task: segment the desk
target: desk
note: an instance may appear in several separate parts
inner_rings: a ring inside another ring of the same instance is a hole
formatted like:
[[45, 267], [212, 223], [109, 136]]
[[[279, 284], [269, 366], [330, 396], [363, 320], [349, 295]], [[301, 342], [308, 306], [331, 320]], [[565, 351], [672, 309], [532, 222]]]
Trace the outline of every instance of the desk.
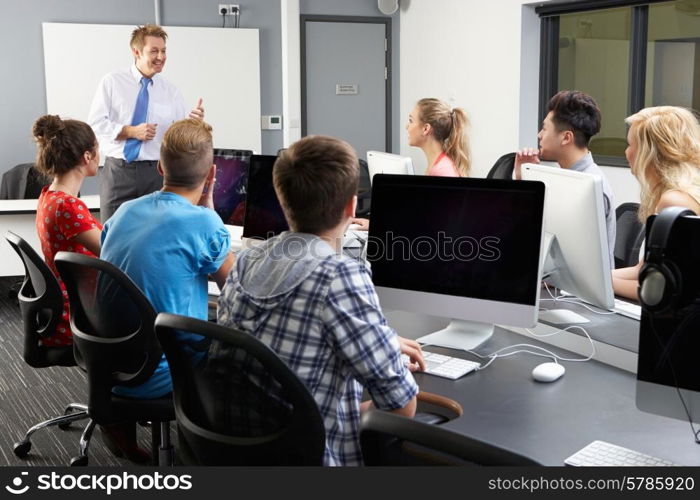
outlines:
[[[460, 403], [466, 411], [462, 416], [443, 425], [447, 429], [466, 434], [524, 455], [550, 466], [561, 466], [566, 458], [597, 438], [684, 465], [700, 465], [700, 445], [694, 444], [688, 423], [638, 411], [635, 405], [635, 374], [595, 361], [582, 363], [564, 362], [567, 372], [561, 380], [547, 384], [535, 382], [531, 376], [532, 368], [546, 359], [527, 354], [519, 354], [494, 361], [488, 368], [453, 381], [425, 374], [416, 374], [416, 380], [423, 390], [447, 396]], [[390, 310], [386, 315], [390, 325], [406, 338], [415, 338], [446, 326], [446, 319]], [[497, 327], [492, 338], [477, 350], [481, 353], [489, 353], [506, 346], [525, 342], [520, 334]], [[428, 350], [465, 358], [479, 360], [468, 353], [429, 346]], [[567, 357], [577, 357], [569, 352], [546, 345], [545, 347]], [[544, 345], [531, 337], [526, 343]], [[617, 316], [610, 316], [605, 320], [615, 324]]]
[[[42, 256], [42, 252], [35, 225], [37, 199], [27, 199], [25, 200], [0, 200], [0, 235], [4, 237], [6, 231], [11, 230], [23, 238]], [[3, 241], [0, 245], [0, 276], [24, 276], [24, 268], [21, 260], [7, 242]], [[99, 215], [99, 195], [87, 195], [80, 198], [92, 213]]]

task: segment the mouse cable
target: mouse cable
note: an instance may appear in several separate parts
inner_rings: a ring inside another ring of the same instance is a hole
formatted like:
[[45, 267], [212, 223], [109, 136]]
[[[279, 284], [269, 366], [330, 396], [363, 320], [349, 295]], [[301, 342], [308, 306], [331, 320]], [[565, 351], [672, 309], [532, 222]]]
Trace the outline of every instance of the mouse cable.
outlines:
[[[564, 329], [548, 334], [537, 334], [529, 329], [525, 329], [526, 332], [534, 337], [546, 337], [558, 334], [569, 329], [578, 329], [582, 331], [591, 343], [592, 351], [588, 357], [582, 358], [565, 358], [543, 347], [525, 343], [507, 346], [488, 354], [481, 354], [475, 351], [466, 349], [460, 349], [475, 356], [481, 359], [490, 359], [487, 363], [476, 369], [482, 370], [488, 367], [494, 361], [499, 358], [503, 358], [518, 354], [525, 353], [553, 359], [557, 364], [559, 361], [584, 362], [593, 359], [596, 353], [595, 345], [592, 339], [586, 330], [579, 326], [569, 326]], [[511, 352], [501, 353], [504, 351], [515, 348], [520, 348], [525, 347], [538, 350], [540, 352], [534, 352], [527, 349], [519, 349]], [[423, 348], [434, 344], [422, 344]]]

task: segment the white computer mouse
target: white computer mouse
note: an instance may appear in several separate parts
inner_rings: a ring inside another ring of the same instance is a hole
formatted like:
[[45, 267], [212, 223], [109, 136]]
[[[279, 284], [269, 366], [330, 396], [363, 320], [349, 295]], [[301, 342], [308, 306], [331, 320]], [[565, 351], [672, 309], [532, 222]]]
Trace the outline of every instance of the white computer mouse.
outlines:
[[532, 372], [533, 379], [539, 382], [552, 382], [558, 379], [564, 375], [565, 369], [563, 365], [553, 362], [548, 362], [537, 365]]

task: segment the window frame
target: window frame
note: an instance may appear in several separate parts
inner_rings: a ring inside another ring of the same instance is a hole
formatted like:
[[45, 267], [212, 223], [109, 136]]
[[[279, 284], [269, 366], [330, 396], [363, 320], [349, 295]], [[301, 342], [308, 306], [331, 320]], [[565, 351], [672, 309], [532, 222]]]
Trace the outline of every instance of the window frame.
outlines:
[[[546, 114], [546, 108], [549, 98], [558, 91], [559, 15], [572, 14], [595, 10], [600, 10], [624, 7], [631, 7], [631, 22], [627, 116], [631, 115], [642, 109], [645, 102], [645, 85], [647, 54], [649, 4], [664, 3], [672, 0], [581, 0], [579, 1], [551, 1], [536, 7], [535, 11], [540, 18], [540, 64], [538, 129]], [[594, 159], [599, 165], [619, 167], [630, 167], [625, 157], [607, 156], [594, 154]]]

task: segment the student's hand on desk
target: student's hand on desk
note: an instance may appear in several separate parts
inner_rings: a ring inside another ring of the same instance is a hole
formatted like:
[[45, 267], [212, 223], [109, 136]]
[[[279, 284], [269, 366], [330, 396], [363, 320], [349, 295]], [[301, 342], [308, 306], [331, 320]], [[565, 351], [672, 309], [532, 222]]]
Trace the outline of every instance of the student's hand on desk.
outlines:
[[351, 217], [351, 224], [355, 224], [359, 226], [355, 230], [368, 231], [369, 229], [369, 225], [370, 221], [368, 219], [364, 218], [357, 218], [353, 217], [352, 219]]
[[204, 120], [204, 109], [202, 105], [203, 99], [199, 98], [196, 106], [190, 111], [189, 118], [200, 120]]
[[522, 164], [529, 163], [538, 164], [540, 163], [539, 156], [539, 150], [534, 148], [525, 148], [515, 153], [516, 155], [514, 165], [514, 179], [518, 180], [522, 180], [521, 172], [521, 168]]
[[410, 362], [408, 365], [409, 371], [424, 371], [426, 367], [421, 347], [419, 343], [414, 340], [407, 339], [399, 336], [399, 340], [401, 353], [406, 355], [410, 358]]
[[216, 179], [216, 166], [213, 164], [207, 176], [201, 196], [197, 205], [209, 208], [213, 210], [214, 209], [213, 194], [214, 187]]

